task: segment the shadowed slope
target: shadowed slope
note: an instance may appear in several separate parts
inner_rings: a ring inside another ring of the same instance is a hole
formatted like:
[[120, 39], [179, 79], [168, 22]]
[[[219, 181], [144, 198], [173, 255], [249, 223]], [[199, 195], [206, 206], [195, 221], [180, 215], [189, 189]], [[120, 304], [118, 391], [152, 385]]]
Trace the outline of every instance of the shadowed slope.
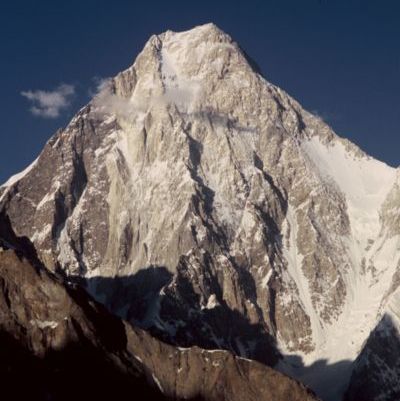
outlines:
[[153, 338], [146, 332], [131, 327], [110, 313], [101, 305], [92, 300], [86, 292], [75, 284], [65, 284], [62, 279], [47, 271], [38, 260], [24, 253], [26, 241], [15, 236], [8, 224], [8, 219], [1, 216], [1, 226], [2, 237], [0, 255], [0, 370], [2, 382], [1, 396], [7, 399], [57, 400], [124, 400], [128, 395], [131, 400], [155, 400], [180, 399], [214, 401], [220, 400], [233, 401], [286, 401], [290, 395], [292, 401], [309, 401], [317, 399], [304, 386], [263, 365], [236, 357], [225, 351], [212, 352], [197, 348], [179, 349], [163, 343]]

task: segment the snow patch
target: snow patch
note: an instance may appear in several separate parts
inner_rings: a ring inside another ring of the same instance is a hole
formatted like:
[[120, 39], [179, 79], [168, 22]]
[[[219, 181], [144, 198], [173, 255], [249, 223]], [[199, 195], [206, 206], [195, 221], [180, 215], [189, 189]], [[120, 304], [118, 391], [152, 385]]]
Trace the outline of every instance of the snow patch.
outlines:
[[31, 238], [31, 241], [35, 243], [40, 243], [46, 239], [49, 235], [50, 234], [52, 229], [52, 225], [51, 224], [47, 224], [41, 231], [35, 231]]
[[36, 319], [32, 319], [30, 322], [31, 324], [36, 326], [40, 328], [41, 329], [47, 329], [45, 328], [55, 329], [58, 325], [59, 323], [55, 321], [44, 320], [44, 321]]
[[162, 387], [160, 382], [158, 378], [156, 377], [154, 373], [152, 373], [152, 377], [154, 381], [157, 385], [159, 389], [163, 394], [164, 392], [163, 387]]
[[324, 145], [316, 135], [310, 139], [302, 142], [301, 146], [323, 178], [333, 181], [345, 196], [347, 201], [348, 211], [353, 236], [359, 240], [361, 246], [365, 248], [369, 239], [374, 238], [380, 230], [379, 212], [384, 201], [395, 183], [397, 170], [384, 163], [363, 155], [359, 156], [347, 149], [343, 143], [338, 140], [329, 145]]
[[[337, 320], [328, 325], [324, 324], [319, 318], [312, 305], [308, 282], [301, 270], [302, 256], [297, 253], [296, 241], [298, 228], [296, 224], [295, 210], [289, 205], [286, 221], [283, 228], [284, 232], [290, 227], [289, 245], [283, 247], [283, 254], [288, 263], [288, 273], [296, 283], [299, 290], [300, 299], [311, 322], [313, 341], [316, 347], [313, 352], [306, 354], [297, 351], [293, 353], [287, 349], [287, 345], [279, 341], [279, 345], [286, 357], [277, 365], [278, 369], [303, 382], [311, 388], [325, 401], [336, 401], [341, 398], [350, 378], [352, 367], [351, 361], [355, 360], [369, 335], [383, 315], [382, 301], [390, 286], [391, 280], [399, 262], [400, 256], [398, 252], [400, 241], [399, 235], [389, 239], [383, 238], [370, 250], [367, 256], [368, 263], [374, 266], [376, 272], [368, 270], [365, 274], [360, 273], [362, 268], [360, 261], [358, 245], [354, 243], [352, 238], [343, 239], [345, 252], [347, 252], [352, 262], [352, 268], [343, 276], [348, 291], [342, 311]], [[301, 365], [296, 365], [291, 362], [292, 355], [300, 356], [302, 361]], [[400, 301], [391, 304], [395, 311], [400, 311]]]
[[215, 294], [211, 294], [208, 299], [207, 304], [205, 307], [205, 309], [212, 309], [220, 305], [217, 299]]
[[201, 95], [201, 86], [199, 82], [187, 79], [179, 70], [179, 60], [173, 52], [163, 47], [161, 51], [161, 73], [164, 85], [165, 92], [164, 95], [166, 101], [176, 105], [180, 111], [192, 111], [194, 105]]
[[38, 157], [27, 167], [22, 171], [10, 177], [5, 183], [0, 186], [0, 188], [6, 188], [2, 195], [0, 197], [0, 202], [5, 196], [8, 192], [10, 188], [24, 177], [34, 168], [38, 161], [39, 157]]
[[261, 287], [263, 288], [267, 288], [268, 284], [269, 281], [272, 276], [273, 272], [273, 271], [271, 268], [262, 280], [261, 283]]

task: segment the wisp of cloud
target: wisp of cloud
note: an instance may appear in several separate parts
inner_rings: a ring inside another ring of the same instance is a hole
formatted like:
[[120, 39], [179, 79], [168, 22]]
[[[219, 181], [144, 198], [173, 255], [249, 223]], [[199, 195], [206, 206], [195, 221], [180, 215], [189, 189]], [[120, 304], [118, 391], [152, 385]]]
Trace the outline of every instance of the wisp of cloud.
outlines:
[[60, 116], [61, 111], [66, 109], [70, 105], [72, 97], [75, 93], [75, 89], [73, 85], [65, 84], [60, 84], [55, 90], [51, 91], [38, 90], [34, 91], [22, 91], [21, 94], [23, 96], [33, 103], [33, 104], [30, 110], [33, 115], [45, 118], [56, 118]]

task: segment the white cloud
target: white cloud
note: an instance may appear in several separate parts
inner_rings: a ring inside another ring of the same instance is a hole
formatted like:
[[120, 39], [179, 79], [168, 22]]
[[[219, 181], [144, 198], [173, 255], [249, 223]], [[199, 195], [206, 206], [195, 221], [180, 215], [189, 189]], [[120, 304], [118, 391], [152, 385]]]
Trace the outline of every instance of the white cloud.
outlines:
[[134, 99], [124, 98], [117, 95], [113, 92], [113, 83], [112, 78], [102, 78], [96, 77], [94, 80], [96, 85], [96, 89], [93, 93], [93, 98], [92, 103], [95, 108], [95, 111], [101, 114], [114, 114], [120, 118], [132, 122], [141, 114], [145, 112], [146, 105], [144, 104], [138, 105]]
[[201, 87], [198, 83], [186, 81], [181, 79], [178, 83], [174, 82], [166, 87], [163, 94], [155, 95], [151, 92], [149, 97], [146, 92], [141, 96], [132, 96], [128, 98], [122, 97], [113, 92], [113, 78], [103, 78], [95, 77], [94, 80], [96, 86], [95, 90], [89, 92], [93, 97], [92, 103], [96, 112], [102, 114], [113, 114], [120, 118], [132, 123], [136, 120], [144, 117], [149, 108], [155, 106], [164, 107], [169, 104], [173, 104], [182, 112], [187, 112], [193, 109], [193, 104], [197, 102], [201, 99], [202, 95]]
[[310, 111], [315, 116], [319, 118], [325, 122], [330, 122], [338, 120], [340, 120], [340, 116], [337, 113], [331, 112], [320, 111], [316, 109]]
[[75, 89], [73, 85], [61, 84], [55, 90], [51, 91], [38, 90], [34, 91], [22, 91], [21, 94], [23, 96], [33, 103], [33, 104], [30, 110], [36, 116], [47, 118], [55, 118], [59, 117], [61, 111], [65, 109], [70, 105], [72, 97], [75, 93]]
[[93, 85], [88, 89], [88, 95], [93, 98], [93, 97], [97, 96], [97, 95], [110, 87], [112, 82], [112, 78], [108, 77], [102, 77], [96, 76], [92, 78], [93, 84], [94, 82], [94, 88]]

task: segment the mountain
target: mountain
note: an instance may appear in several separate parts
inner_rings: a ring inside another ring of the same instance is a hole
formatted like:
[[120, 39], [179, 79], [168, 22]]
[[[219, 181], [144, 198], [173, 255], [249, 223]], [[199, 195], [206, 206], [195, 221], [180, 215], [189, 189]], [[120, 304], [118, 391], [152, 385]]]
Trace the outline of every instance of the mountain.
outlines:
[[124, 324], [92, 301], [82, 289], [64, 286], [61, 280], [46, 270], [37, 259], [33, 248], [26, 238], [17, 238], [10, 228], [6, 217], [2, 215], [0, 219], [0, 350], [0, 370], [2, 382], [1, 397], [8, 400], [30, 399], [35, 400], [68, 400], [72, 398], [81, 400], [94, 398], [103, 400], [114, 396], [120, 400], [129, 391], [136, 392], [155, 400], [166, 400], [163, 396], [147, 382], [146, 377], [140, 366], [126, 351], [126, 336]]
[[47, 271], [36, 257], [34, 249], [28, 239], [16, 237], [9, 225], [8, 218], [1, 214], [0, 219], [0, 370], [2, 381], [1, 395], [3, 399], [57, 400], [107, 400], [111, 399], [122, 400], [130, 393], [132, 399], [166, 400], [203, 400], [272, 401], [278, 400], [311, 401], [316, 399], [312, 393], [301, 384], [259, 363], [236, 357], [226, 351], [209, 351], [196, 348], [176, 348], [158, 341], [142, 330], [132, 327], [108, 312], [102, 305], [98, 304], [80, 287], [64, 282], [62, 278]]
[[[225, 349], [274, 367], [308, 384], [324, 401], [338, 401], [344, 396], [356, 401], [366, 376], [362, 372], [370, 366], [365, 361], [375, 354], [373, 386], [381, 393], [387, 370], [378, 361], [384, 358], [377, 333], [383, 318], [389, 316], [395, 333], [399, 322], [400, 212], [400, 171], [373, 159], [349, 141], [336, 135], [325, 122], [309, 113], [281, 89], [269, 83], [237, 43], [211, 23], [180, 33], [168, 32], [152, 36], [132, 66], [109, 81], [87, 106], [80, 110], [65, 129], [59, 130], [48, 142], [35, 163], [0, 187], [0, 210], [7, 216], [16, 235], [29, 238], [46, 268], [86, 287], [87, 291], [114, 314], [146, 330], [162, 340], [181, 347], [198, 346], [210, 349]], [[383, 397], [371, 396], [370, 400], [397, 400], [388, 391]], [[391, 370], [393, 383], [398, 379], [398, 370]], [[391, 333], [388, 344], [395, 346]]]

